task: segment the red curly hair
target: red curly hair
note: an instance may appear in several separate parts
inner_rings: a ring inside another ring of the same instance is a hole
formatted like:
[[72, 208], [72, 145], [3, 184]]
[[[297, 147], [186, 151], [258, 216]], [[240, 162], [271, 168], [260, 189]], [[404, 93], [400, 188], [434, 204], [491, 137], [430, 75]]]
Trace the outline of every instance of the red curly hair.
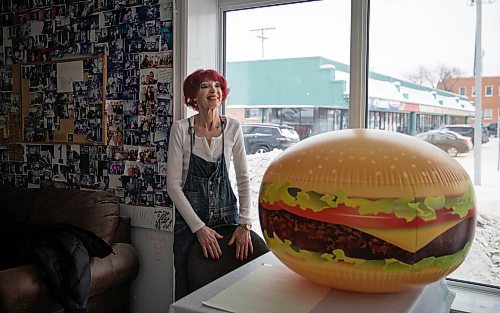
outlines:
[[224, 103], [229, 93], [229, 89], [227, 86], [227, 82], [223, 75], [214, 70], [210, 69], [198, 69], [188, 76], [184, 81], [183, 85], [184, 101], [187, 106], [192, 108], [198, 112], [198, 106], [196, 102], [196, 96], [201, 84], [201, 83], [209, 81], [217, 81], [221, 84], [222, 98], [221, 103]]

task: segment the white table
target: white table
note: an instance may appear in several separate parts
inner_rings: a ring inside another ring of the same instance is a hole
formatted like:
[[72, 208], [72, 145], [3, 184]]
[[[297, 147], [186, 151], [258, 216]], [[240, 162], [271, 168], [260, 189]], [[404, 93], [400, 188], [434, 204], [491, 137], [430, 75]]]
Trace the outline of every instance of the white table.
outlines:
[[[448, 313], [455, 296], [453, 292], [449, 291], [445, 279], [439, 281], [418, 289], [392, 294], [371, 294], [342, 291], [333, 289], [313, 308], [312, 313], [380, 313], [391, 312], [423, 313], [427, 312], [438, 313]], [[181, 299], [171, 304], [169, 308], [169, 313], [217, 313], [226, 312], [201, 304], [210, 299], [223, 290], [266, 264], [285, 267], [273, 254], [269, 252], [201, 288]], [[296, 274], [290, 271], [291, 276]]]

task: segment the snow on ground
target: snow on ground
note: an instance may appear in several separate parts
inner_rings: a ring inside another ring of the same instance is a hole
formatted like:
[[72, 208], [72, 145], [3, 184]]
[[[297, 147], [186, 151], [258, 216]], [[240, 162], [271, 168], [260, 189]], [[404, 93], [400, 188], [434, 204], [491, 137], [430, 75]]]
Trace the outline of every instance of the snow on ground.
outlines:
[[[448, 277], [500, 286], [500, 173], [498, 169], [498, 159], [499, 143], [497, 138], [490, 138], [490, 142], [482, 145], [482, 157], [481, 186], [475, 186], [478, 214], [475, 238], [471, 249], [465, 262]], [[249, 155], [247, 157], [251, 187], [251, 204], [254, 215], [254, 229], [257, 233], [261, 233], [258, 217], [258, 197], [261, 180], [270, 162], [283, 151], [275, 150], [268, 153]], [[455, 158], [467, 171], [474, 183], [474, 160], [473, 151]], [[232, 182], [235, 182], [233, 168], [230, 172]]]

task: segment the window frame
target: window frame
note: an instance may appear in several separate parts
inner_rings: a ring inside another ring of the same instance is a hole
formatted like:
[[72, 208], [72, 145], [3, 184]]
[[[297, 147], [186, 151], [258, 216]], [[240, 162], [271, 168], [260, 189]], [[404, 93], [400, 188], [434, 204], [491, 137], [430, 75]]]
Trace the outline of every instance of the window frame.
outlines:
[[[206, 67], [210, 66], [224, 73], [225, 49], [224, 14], [228, 11], [239, 9], [248, 9], [266, 6], [307, 2], [303, 0], [189, 0], [185, 1], [175, 0], [178, 5], [180, 14], [178, 24], [185, 29], [175, 37], [180, 38], [177, 52], [179, 56], [179, 69], [176, 73], [177, 81], [177, 86], [180, 86], [181, 78], [198, 64], [202, 64]], [[351, 63], [350, 95], [356, 94], [361, 95], [356, 102], [351, 98], [349, 109], [349, 122], [351, 126], [367, 127], [367, 96], [368, 54], [368, 48], [369, 0], [351, 0]], [[471, 281], [461, 281], [451, 278], [447, 278], [450, 288], [460, 292], [460, 298], [455, 299], [454, 304], [458, 302], [473, 307], [477, 307], [477, 302], [472, 295], [480, 292], [485, 288], [499, 299], [500, 295], [500, 286], [491, 286]], [[213, 27], [198, 28], [202, 21], [193, 22], [193, 17], [198, 17], [207, 13], [195, 8], [198, 4], [203, 4], [204, 7], [210, 6], [210, 20], [216, 22], [215, 33]], [[201, 30], [203, 34], [196, 35], [198, 41], [188, 40], [190, 34]], [[207, 51], [207, 48], [211, 54], [207, 57], [201, 55], [200, 51]], [[175, 118], [182, 118], [184, 114], [175, 114]], [[475, 90], [473, 86], [471, 96], [475, 98]], [[219, 13], [214, 17], [214, 9]], [[181, 91], [175, 93], [180, 98]], [[218, 35], [214, 41], [214, 33]], [[451, 312], [456, 312], [452, 306]], [[498, 91], [500, 97], [500, 85]], [[497, 113], [500, 115], [500, 108]], [[194, 8], [195, 13], [191, 13]], [[204, 37], [205, 33], [209, 35]]]
[[[494, 89], [492, 85], [486, 85], [484, 88], [484, 94], [485, 92], [484, 96], [487, 97], [492, 97], [493, 95]], [[488, 94], [488, 89], [491, 92], [489, 93]]]
[[483, 117], [483, 119], [488, 120], [494, 119], [493, 118], [493, 109], [491, 108], [484, 108]]
[[[349, 113], [349, 124], [351, 128], [367, 128], [368, 122], [368, 49], [369, 42], [368, 39], [369, 15], [369, 0], [351, 0], [351, 32], [350, 36], [351, 40], [350, 52]], [[219, 40], [222, 44], [218, 48], [218, 53], [219, 57], [218, 62], [220, 72], [225, 74], [225, 36], [224, 27], [225, 13], [231, 11], [278, 5], [309, 2], [305, 0], [219, 0]]]

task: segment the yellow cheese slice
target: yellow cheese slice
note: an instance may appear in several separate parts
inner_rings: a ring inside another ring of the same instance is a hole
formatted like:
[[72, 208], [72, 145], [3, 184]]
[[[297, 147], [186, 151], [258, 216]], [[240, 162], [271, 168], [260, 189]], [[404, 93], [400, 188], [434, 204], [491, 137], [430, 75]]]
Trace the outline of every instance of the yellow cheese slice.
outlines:
[[448, 221], [433, 225], [419, 226], [418, 229], [413, 227], [388, 229], [386, 228], [370, 228], [352, 227], [386, 241], [392, 244], [410, 252], [416, 252], [437, 237], [460, 222], [462, 220], [457, 220], [455, 221]]

